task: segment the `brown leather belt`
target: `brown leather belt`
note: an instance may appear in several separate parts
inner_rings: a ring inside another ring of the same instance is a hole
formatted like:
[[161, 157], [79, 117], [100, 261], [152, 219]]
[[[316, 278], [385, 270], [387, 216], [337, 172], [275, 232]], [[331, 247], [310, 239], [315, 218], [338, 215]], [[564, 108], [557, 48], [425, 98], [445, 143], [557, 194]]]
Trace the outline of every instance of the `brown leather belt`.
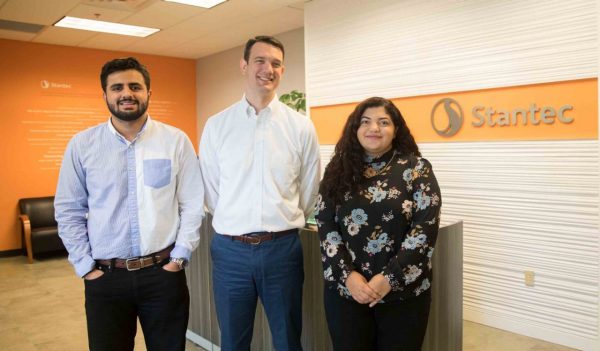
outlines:
[[278, 232], [255, 232], [243, 235], [234, 235], [220, 234], [231, 238], [231, 240], [240, 241], [248, 244], [257, 245], [263, 242], [274, 240], [281, 237], [291, 234], [298, 233], [298, 229], [292, 229]]
[[153, 266], [162, 262], [170, 257], [170, 253], [175, 245], [173, 244], [168, 247], [158, 252], [145, 256], [126, 259], [116, 259], [96, 260], [97, 263], [104, 266], [115, 268], [127, 269], [129, 271], [133, 271]]

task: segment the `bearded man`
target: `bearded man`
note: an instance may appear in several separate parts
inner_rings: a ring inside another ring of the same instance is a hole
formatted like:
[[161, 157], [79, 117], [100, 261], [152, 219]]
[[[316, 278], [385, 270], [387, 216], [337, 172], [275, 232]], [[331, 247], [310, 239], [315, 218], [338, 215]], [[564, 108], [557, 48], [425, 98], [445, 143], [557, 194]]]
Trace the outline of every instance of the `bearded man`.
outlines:
[[151, 94], [149, 71], [134, 58], [130, 57], [108, 61], [102, 68], [100, 79], [110, 117], [107, 122], [76, 134], [68, 144], [62, 163], [55, 200], [56, 217], [59, 227], [59, 234], [69, 253], [69, 260], [85, 283], [85, 301], [89, 346], [90, 350], [133, 350], [138, 317], [141, 325], [148, 350], [184, 350], [189, 310], [189, 297], [184, 268], [199, 240], [199, 229], [203, 216], [203, 185], [197, 157], [190, 139], [180, 130], [151, 119], [147, 111]]

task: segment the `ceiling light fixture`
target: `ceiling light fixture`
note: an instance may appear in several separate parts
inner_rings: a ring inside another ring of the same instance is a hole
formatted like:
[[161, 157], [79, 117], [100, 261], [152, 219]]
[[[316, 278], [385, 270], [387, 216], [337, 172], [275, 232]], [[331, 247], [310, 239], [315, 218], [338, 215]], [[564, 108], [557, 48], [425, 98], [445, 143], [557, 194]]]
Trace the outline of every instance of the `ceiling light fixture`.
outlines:
[[179, 3], [189, 5], [206, 8], [211, 8], [217, 5], [226, 1], [228, 0], [165, 0], [163, 1]]
[[115, 34], [126, 35], [140, 37], [146, 37], [160, 30], [159, 29], [122, 24], [88, 19], [66, 16], [53, 25], [59, 27], [69, 28], [92, 31]]

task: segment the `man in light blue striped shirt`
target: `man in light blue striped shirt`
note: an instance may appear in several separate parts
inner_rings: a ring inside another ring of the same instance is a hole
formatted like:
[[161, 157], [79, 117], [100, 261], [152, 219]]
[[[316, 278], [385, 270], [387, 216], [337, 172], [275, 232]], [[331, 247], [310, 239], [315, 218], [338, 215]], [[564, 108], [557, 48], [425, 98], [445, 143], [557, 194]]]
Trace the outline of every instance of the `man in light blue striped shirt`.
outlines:
[[89, 346], [91, 350], [133, 350], [137, 319], [139, 317], [148, 350], [184, 350], [189, 310], [189, 294], [183, 268], [199, 241], [199, 226], [204, 215], [203, 202], [204, 191], [197, 157], [189, 139], [182, 131], [151, 119], [147, 112], [151, 92], [149, 72], [136, 59], [130, 58], [111, 60], [103, 66], [100, 77], [105, 99], [111, 115], [107, 122], [79, 133], [69, 142], [62, 163], [55, 200], [56, 217], [59, 227], [59, 234], [69, 253], [69, 259], [78, 275], [84, 278]]

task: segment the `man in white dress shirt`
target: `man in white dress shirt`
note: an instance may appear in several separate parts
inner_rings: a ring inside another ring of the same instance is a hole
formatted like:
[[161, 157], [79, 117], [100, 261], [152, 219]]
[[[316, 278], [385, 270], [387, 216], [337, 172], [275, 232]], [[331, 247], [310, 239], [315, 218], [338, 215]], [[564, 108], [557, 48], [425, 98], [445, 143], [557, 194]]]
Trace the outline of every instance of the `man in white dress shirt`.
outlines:
[[276, 39], [265, 35], [248, 40], [239, 66], [245, 79], [245, 94], [241, 100], [208, 120], [201, 139], [200, 156], [205, 189], [206, 204], [213, 216], [213, 224], [216, 234], [211, 245], [213, 265], [213, 285], [217, 314], [221, 331], [221, 350], [250, 350], [255, 311], [259, 296], [265, 309], [273, 339], [273, 344], [277, 350], [301, 350], [303, 263], [303, 254], [298, 232], [312, 211], [317, 192], [320, 173], [319, 147], [314, 126], [310, 120], [279, 101], [275, 91], [284, 72], [284, 46]]

